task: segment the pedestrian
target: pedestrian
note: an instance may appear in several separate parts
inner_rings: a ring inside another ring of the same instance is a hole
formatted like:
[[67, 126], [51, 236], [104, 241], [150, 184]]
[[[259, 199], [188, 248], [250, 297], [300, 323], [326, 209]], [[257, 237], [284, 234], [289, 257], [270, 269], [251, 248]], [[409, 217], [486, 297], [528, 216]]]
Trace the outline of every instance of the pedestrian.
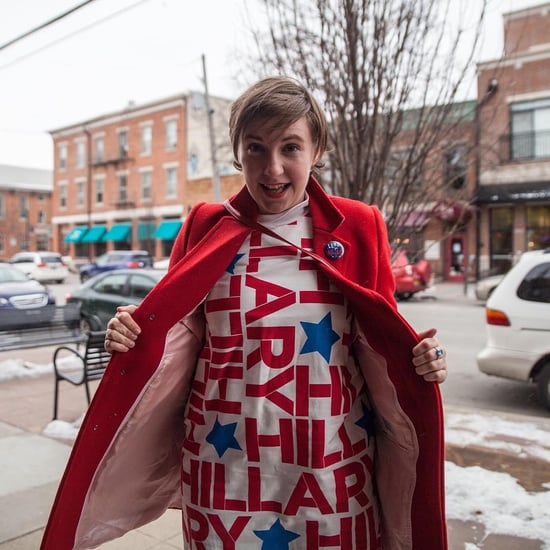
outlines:
[[327, 147], [327, 121], [311, 93], [294, 79], [273, 76], [255, 83], [232, 104], [229, 127], [236, 169], [243, 171], [244, 187], [223, 205], [200, 203], [191, 210], [174, 245], [167, 274], [138, 307], [122, 307], [108, 325], [105, 348], [114, 355], [84, 420], [59, 489], [43, 539], [42, 550], [93, 548], [161, 516], [168, 507], [182, 508], [184, 537], [190, 549], [393, 549], [438, 550], [447, 548], [444, 509], [442, 408], [438, 384], [446, 379], [446, 359], [433, 328], [418, 335], [397, 312], [387, 232], [379, 209], [360, 202], [328, 195], [314, 177]]

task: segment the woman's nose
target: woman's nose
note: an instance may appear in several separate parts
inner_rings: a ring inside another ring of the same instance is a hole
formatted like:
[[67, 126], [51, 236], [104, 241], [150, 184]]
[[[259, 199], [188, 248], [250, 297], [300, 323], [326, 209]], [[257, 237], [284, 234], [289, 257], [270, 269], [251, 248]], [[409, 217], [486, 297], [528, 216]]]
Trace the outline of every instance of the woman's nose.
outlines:
[[279, 176], [284, 173], [282, 158], [277, 154], [273, 154], [268, 156], [266, 160], [266, 164], [264, 168], [264, 173], [271, 177], [275, 177]]

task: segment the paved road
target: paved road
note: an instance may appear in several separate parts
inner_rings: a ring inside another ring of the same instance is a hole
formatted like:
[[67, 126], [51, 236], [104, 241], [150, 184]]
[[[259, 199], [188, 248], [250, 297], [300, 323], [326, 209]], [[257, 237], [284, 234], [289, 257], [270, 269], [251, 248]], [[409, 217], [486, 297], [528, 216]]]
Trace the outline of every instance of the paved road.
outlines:
[[433, 327], [438, 328], [438, 337], [448, 350], [449, 379], [441, 386], [444, 402], [463, 407], [489, 409], [541, 417], [549, 417], [550, 413], [537, 401], [535, 385], [487, 376], [478, 370], [476, 360], [477, 352], [485, 345], [485, 314], [484, 305], [475, 300], [471, 295], [471, 290], [465, 297], [462, 285], [437, 285], [429, 298], [421, 298], [399, 303], [399, 310], [417, 331]]

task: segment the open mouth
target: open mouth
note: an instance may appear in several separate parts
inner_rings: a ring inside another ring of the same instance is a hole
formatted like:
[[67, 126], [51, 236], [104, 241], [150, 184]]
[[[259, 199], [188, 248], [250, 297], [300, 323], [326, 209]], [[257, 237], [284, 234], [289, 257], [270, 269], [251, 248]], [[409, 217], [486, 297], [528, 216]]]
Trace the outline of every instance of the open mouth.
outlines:
[[289, 186], [290, 188], [290, 183], [286, 183], [282, 184], [272, 185], [260, 184], [261, 186], [267, 194], [275, 196], [282, 194]]

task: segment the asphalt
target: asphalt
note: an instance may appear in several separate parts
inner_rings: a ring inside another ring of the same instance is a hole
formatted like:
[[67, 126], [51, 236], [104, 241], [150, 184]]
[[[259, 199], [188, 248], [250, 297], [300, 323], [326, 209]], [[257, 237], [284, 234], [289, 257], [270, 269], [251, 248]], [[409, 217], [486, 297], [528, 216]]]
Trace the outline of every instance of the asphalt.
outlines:
[[[71, 441], [44, 435], [43, 431], [52, 419], [54, 382], [52, 373], [45, 375], [0, 381], [0, 550], [38, 550], [58, 483], [71, 449]], [[460, 466], [477, 465], [489, 470], [509, 472], [529, 491], [543, 490], [542, 484], [550, 479], [550, 463], [524, 453], [515, 454], [505, 446], [492, 444], [482, 446], [447, 444], [446, 458]], [[490, 533], [486, 533], [482, 522], [448, 520], [449, 550], [470, 550], [479, 548], [485, 550], [543, 550], [544, 541]], [[156, 550], [183, 549], [180, 513], [170, 510], [158, 520], [100, 547], [103, 550]], [[60, 419], [72, 423], [86, 411], [86, 401], [83, 388], [64, 384], [60, 393]], [[18, 358], [30, 363], [43, 364], [50, 361], [55, 348], [38, 348], [13, 352], [0, 352], [0, 363], [11, 358]], [[461, 285], [447, 285], [438, 292], [446, 292], [447, 299], [465, 300]], [[539, 428], [550, 432], [550, 419], [532, 418]], [[531, 419], [518, 415], [518, 421], [526, 422]], [[481, 415], [491, 411], [475, 411]], [[521, 446], [520, 438], [514, 440]]]

